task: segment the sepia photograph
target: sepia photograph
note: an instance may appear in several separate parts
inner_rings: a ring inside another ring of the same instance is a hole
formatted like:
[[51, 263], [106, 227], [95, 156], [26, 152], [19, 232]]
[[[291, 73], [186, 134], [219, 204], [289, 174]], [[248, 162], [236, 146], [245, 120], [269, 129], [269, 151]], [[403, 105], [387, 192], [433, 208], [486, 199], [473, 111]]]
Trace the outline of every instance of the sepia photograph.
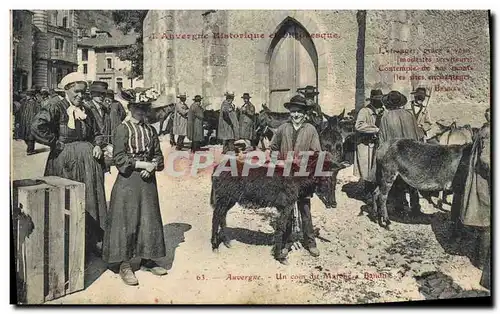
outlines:
[[10, 278], [10, 304], [18, 305], [259, 305], [472, 304], [492, 306], [491, 169], [492, 12], [485, 10], [384, 10], [252, 9], [48, 10], [10, 9]]

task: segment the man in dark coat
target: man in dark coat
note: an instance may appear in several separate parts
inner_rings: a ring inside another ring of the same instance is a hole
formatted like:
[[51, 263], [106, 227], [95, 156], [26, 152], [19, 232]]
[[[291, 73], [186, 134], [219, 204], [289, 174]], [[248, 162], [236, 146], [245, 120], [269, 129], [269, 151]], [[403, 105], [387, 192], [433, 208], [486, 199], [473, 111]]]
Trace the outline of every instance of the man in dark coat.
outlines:
[[369, 104], [359, 110], [355, 124], [356, 136], [356, 160], [354, 168], [354, 174], [360, 177], [364, 185], [364, 196], [366, 201], [370, 202], [372, 193], [374, 189], [376, 166], [375, 154], [377, 141], [377, 137], [379, 130], [380, 121], [383, 111], [382, 97], [383, 93], [379, 88], [370, 92]]
[[[105, 104], [108, 109], [109, 113], [110, 123], [111, 136], [110, 141], [112, 144], [113, 133], [117, 126], [121, 124], [125, 118], [127, 114], [125, 109], [123, 105], [115, 99], [115, 94], [113, 90], [107, 89], [105, 101]], [[129, 100], [131, 100], [130, 98], [129, 96]]]
[[[392, 91], [382, 97], [382, 102], [386, 108], [381, 119], [379, 130], [379, 143], [376, 158], [380, 158], [388, 147], [391, 141], [398, 139], [407, 139], [422, 140], [418, 125], [414, 115], [403, 107], [407, 102], [407, 98], [398, 91]], [[417, 190], [409, 186], [401, 180], [397, 180], [395, 184], [394, 193], [398, 198], [398, 205], [407, 205], [405, 190], [408, 189], [410, 194], [411, 209], [413, 214], [420, 214], [419, 195]]]
[[204, 135], [203, 124], [204, 113], [204, 109], [201, 103], [202, 98], [200, 95], [196, 95], [193, 100], [194, 102], [189, 109], [187, 123], [187, 136], [191, 141], [191, 151], [194, 152], [200, 148], [200, 144], [203, 140]]
[[182, 150], [186, 134], [187, 124], [187, 117], [189, 109], [186, 103], [186, 93], [178, 95], [179, 101], [175, 106], [173, 125], [173, 134], [178, 136], [176, 143], [176, 150]]
[[[315, 127], [309, 123], [305, 123], [308, 106], [304, 97], [300, 95], [295, 95], [288, 103], [283, 104], [290, 112], [290, 121], [280, 125], [272, 139], [270, 146], [271, 150], [280, 152], [280, 158], [286, 158], [289, 151], [297, 153], [305, 151], [313, 151], [317, 152], [321, 151], [321, 147], [318, 133]], [[312, 256], [316, 257], [321, 254], [317, 248], [310, 209], [311, 205], [310, 198], [313, 195], [307, 195], [298, 200], [297, 205], [299, 211], [302, 219], [302, 227], [304, 242], [304, 247], [309, 251]], [[288, 247], [281, 252], [275, 252], [277, 260], [286, 264], [286, 260], [288, 252]], [[290, 237], [292, 229], [285, 230], [285, 237]]]
[[223, 141], [223, 155], [230, 151], [235, 151], [234, 142], [239, 139], [239, 123], [237, 117], [235, 106], [233, 103], [234, 97], [234, 93], [225, 92], [226, 100], [222, 101], [219, 119], [218, 130], [217, 135], [219, 139]]
[[242, 106], [239, 110], [240, 139], [247, 140], [249, 141], [255, 150], [256, 146], [255, 139], [255, 107], [250, 101], [251, 95], [250, 97], [249, 93], [244, 93], [241, 98], [244, 100], [244, 104]]
[[[97, 123], [98, 128], [100, 133], [102, 137], [101, 147], [104, 149], [111, 144], [112, 131], [111, 126], [111, 121], [109, 109], [110, 109], [106, 104], [105, 100], [107, 93], [108, 83], [101, 81], [93, 81], [89, 88], [92, 99], [84, 103], [85, 107], [92, 113]], [[111, 164], [104, 161], [104, 153], [100, 160], [104, 172], [109, 172]]]
[[35, 139], [32, 134], [31, 130], [31, 126], [35, 115], [39, 112], [42, 107], [41, 102], [37, 99], [35, 90], [29, 90], [26, 97], [21, 101], [21, 105], [19, 115], [19, 128], [18, 137], [24, 140], [26, 144], [27, 148], [26, 152], [28, 156], [29, 155], [35, 154]]

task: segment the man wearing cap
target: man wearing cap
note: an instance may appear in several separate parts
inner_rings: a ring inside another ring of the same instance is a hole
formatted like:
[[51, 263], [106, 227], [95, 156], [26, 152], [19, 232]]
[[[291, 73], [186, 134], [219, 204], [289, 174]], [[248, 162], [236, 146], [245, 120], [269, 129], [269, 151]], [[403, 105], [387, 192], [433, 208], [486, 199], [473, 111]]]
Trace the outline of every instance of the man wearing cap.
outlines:
[[406, 107], [406, 109], [410, 111], [415, 117], [421, 133], [421, 138], [426, 137], [428, 132], [432, 127], [433, 123], [430, 117], [428, 109], [424, 102], [426, 98], [431, 97], [428, 95], [425, 87], [418, 87], [415, 91], [411, 92], [414, 98]]
[[[109, 108], [106, 104], [105, 99], [106, 97], [108, 84], [106, 82], [98, 81], [93, 81], [90, 87], [90, 94], [92, 98], [90, 101], [84, 102], [84, 106], [93, 114], [99, 128], [100, 133], [102, 136], [102, 143], [101, 147], [106, 150], [110, 151], [111, 138], [112, 134], [111, 123]], [[103, 172], [109, 172], [111, 166], [109, 162], [105, 162], [104, 159], [101, 159], [101, 163], [103, 167]]]
[[115, 94], [113, 90], [107, 89], [105, 98], [104, 103], [108, 109], [110, 122], [110, 127], [111, 133], [110, 141], [112, 144], [113, 135], [112, 137], [114, 131], [118, 125], [120, 125], [127, 115], [126, 111], [123, 105], [119, 101], [115, 100]]
[[[293, 152], [297, 153], [305, 151], [313, 151], [317, 152], [321, 151], [320, 139], [317, 131], [315, 127], [309, 123], [305, 123], [308, 106], [304, 97], [300, 95], [295, 95], [288, 103], [283, 104], [290, 112], [290, 120], [286, 123], [280, 125], [271, 141], [270, 149], [274, 151], [279, 151], [281, 160], [287, 157], [288, 152]], [[297, 205], [299, 211], [302, 219], [302, 227], [304, 243], [304, 247], [309, 251], [312, 256], [316, 257], [320, 255], [319, 251], [316, 244], [310, 208], [311, 204], [310, 200], [311, 194], [298, 200]], [[289, 249], [285, 249], [280, 252], [275, 252], [276, 259], [286, 263], [286, 259]], [[292, 230], [285, 230], [284, 238], [290, 238]]]
[[217, 137], [223, 141], [223, 154], [225, 154], [229, 151], [235, 151], [234, 142], [240, 138], [239, 130], [240, 130], [235, 107], [233, 103], [234, 97], [234, 93], [225, 92], [226, 99], [222, 103], [220, 112], [218, 128]]
[[255, 139], [255, 107], [250, 101], [251, 96], [245, 92], [241, 98], [244, 100], [244, 104], [242, 106], [239, 110], [240, 139], [247, 140], [249, 141], [255, 150], [256, 146]]
[[182, 150], [184, 144], [184, 140], [186, 135], [187, 123], [187, 117], [189, 109], [186, 103], [186, 93], [178, 95], [179, 101], [175, 106], [173, 125], [173, 134], [178, 136], [176, 143], [177, 143], [176, 150]]
[[[381, 158], [391, 141], [398, 139], [408, 139], [421, 140], [421, 134], [414, 115], [410, 112], [404, 109], [407, 102], [407, 97], [397, 91], [392, 91], [382, 97], [382, 101], [386, 109], [382, 116], [379, 129], [379, 147], [377, 151], [377, 158]], [[409, 186], [400, 179], [395, 182], [396, 187], [393, 189], [395, 196], [400, 197], [398, 206], [402, 206], [407, 203], [406, 198], [405, 189], [409, 189], [411, 210], [413, 214], [420, 214], [419, 195], [417, 190]]]
[[187, 131], [187, 136], [191, 141], [191, 150], [194, 154], [200, 147], [200, 143], [203, 141], [204, 135], [203, 124], [204, 112], [204, 108], [200, 101], [203, 99], [200, 95], [196, 95], [193, 100], [195, 102], [190, 106], [188, 114]]
[[47, 161], [44, 176], [57, 176], [79, 182], [85, 183], [86, 237], [85, 242], [87, 246], [87, 250], [99, 253], [107, 215], [106, 202], [104, 187], [104, 178], [101, 166], [98, 161], [102, 155], [102, 137], [96, 121], [92, 113], [83, 107], [83, 96], [87, 87], [84, 75], [76, 71], [67, 75], [62, 79], [61, 84], [65, 90], [65, 98], [56, 102], [50, 102], [46, 107], [41, 109], [35, 117], [32, 124], [31, 130], [37, 142], [41, 143], [50, 147], [50, 151]]
[[365, 100], [371, 101], [367, 105], [359, 110], [355, 124], [356, 138], [356, 156], [354, 170], [354, 174], [360, 177], [363, 182], [364, 188], [364, 197], [367, 202], [371, 202], [372, 194], [374, 188], [376, 167], [375, 154], [377, 141], [377, 137], [379, 130], [380, 120], [383, 110], [382, 98], [383, 94], [379, 88], [375, 90], [371, 90], [370, 97]]

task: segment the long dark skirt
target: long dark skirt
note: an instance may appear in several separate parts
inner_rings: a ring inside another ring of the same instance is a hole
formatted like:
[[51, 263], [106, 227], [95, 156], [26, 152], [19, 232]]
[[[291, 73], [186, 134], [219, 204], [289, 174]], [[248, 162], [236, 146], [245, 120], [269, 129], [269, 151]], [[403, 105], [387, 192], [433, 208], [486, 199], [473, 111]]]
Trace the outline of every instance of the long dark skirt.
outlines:
[[148, 179], [141, 179], [139, 171], [134, 171], [130, 176], [126, 177], [120, 173], [113, 187], [111, 195], [110, 208], [107, 225], [105, 230], [103, 250], [103, 260], [109, 263], [117, 263], [130, 260], [135, 257], [140, 257], [146, 259], [152, 259], [164, 257], [166, 253], [161, 215], [160, 210], [156, 179], [154, 175]]
[[104, 176], [101, 165], [92, 155], [94, 146], [88, 142], [73, 142], [64, 145], [64, 149], [60, 152], [52, 150], [49, 155], [46, 166], [45, 172], [45, 176], [56, 176], [84, 183], [85, 185], [85, 209], [89, 217], [87, 219], [91, 218], [95, 221], [89, 223], [99, 226], [101, 230], [95, 230], [97, 241], [102, 240], [102, 235], [105, 228], [105, 224], [107, 215], [106, 199], [104, 187]]

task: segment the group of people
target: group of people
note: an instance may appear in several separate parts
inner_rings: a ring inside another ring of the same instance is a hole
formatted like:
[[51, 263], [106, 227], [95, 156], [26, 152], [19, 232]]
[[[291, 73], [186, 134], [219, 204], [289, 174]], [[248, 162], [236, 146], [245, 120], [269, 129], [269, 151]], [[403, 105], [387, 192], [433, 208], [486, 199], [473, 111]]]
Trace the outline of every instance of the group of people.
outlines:
[[[235, 151], [235, 142], [244, 141], [246, 145], [256, 147], [256, 111], [255, 107], [250, 100], [251, 98], [250, 94], [246, 92], [241, 96], [243, 103], [239, 108], [235, 106], [234, 101], [235, 96], [234, 92], [227, 92], [224, 94], [225, 100], [221, 103], [218, 123], [217, 138], [222, 141], [223, 147], [223, 153], [226, 153]], [[204, 137], [203, 124], [205, 105], [201, 103], [202, 97], [197, 94], [193, 99], [193, 103], [190, 107], [186, 103], [186, 94], [177, 95], [179, 101], [175, 106], [173, 121], [173, 136], [177, 136], [177, 139], [171, 139], [171, 143], [176, 143], [176, 150], [182, 150], [186, 137], [191, 140], [191, 150], [195, 151], [199, 149]], [[300, 91], [306, 102], [308, 115], [307, 116], [310, 121], [319, 120], [323, 119], [320, 106], [315, 102], [314, 97], [319, 94], [313, 86], [308, 86]]]
[[[44, 175], [61, 177], [85, 184], [85, 232], [86, 256], [99, 255], [109, 264], [109, 268], [118, 272], [123, 280], [130, 285], [137, 285], [137, 280], [131, 268], [130, 260], [135, 257], [141, 257], [141, 269], [159, 276], [165, 275], [168, 271], [153, 261], [166, 255], [155, 172], [164, 169], [163, 156], [156, 130], [146, 122], [148, 113], [156, 106], [153, 99], [148, 99], [129, 90], [115, 93], [109, 89], [106, 82], [95, 81], [89, 85], [82, 73], [74, 72], [65, 76], [60, 82], [63, 92], [53, 95], [40, 91], [45, 98], [33, 96], [21, 104], [22, 130], [30, 136], [23, 135], [23, 139], [40, 143], [51, 148], [46, 164]], [[108, 207], [106, 200], [104, 183], [105, 173], [110, 171], [111, 164], [119, 171], [111, 193], [111, 199]], [[28, 153], [32, 152], [29, 145]]]
[[[235, 97], [234, 93], [227, 92], [224, 96], [227, 98], [222, 102], [219, 119], [217, 136], [223, 141], [223, 152], [234, 151], [234, 142], [239, 139], [253, 141], [255, 136], [255, 107], [250, 101], [251, 97], [249, 93], [244, 93], [242, 97], [244, 103], [238, 110], [233, 102]], [[191, 140], [191, 149], [193, 152], [199, 150], [204, 139], [204, 128], [203, 130], [205, 104], [201, 102], [203, 98], [197, 94], [193, 99], [193, 103], [190, 107], [186, 103], [186, 94], [182, 94], [177, 96], [180, 102], [176, 103], [173, 115], [173, 126], [172, 135], [177, 136], [177, 140], [171, 138], [171, 142], [176, 143], [176, 150], [182, 150], [186, 137]]]
[[[429, 96], [425, 87], [418, 87], [412, 94], [414, 98], [409, 104], [406, 96], [397, 91], [392, 91], [386, 94], [379, 90], [372, 90], [368, 99], [369, 103], [358, 112], [355, 125], [356, 137], [356, 149], [355, 174], [364, 182], [364, 197], [367, 203], [371, 203], [376, 184], [377, 159], [391, 141], [397, 139], [411, 139], [425, 143], [432, 124], [425, 102]], [[458, 210], [461, 224], [483, 229], [484, 238], [478, 247], [482, 253], [477, 255], [483, 267], [483, 278], [480, 283], [485, 287], [490, 288], [489, 278], [490, 258], [489, 247], [480, 247], [489, 245], [490, 211], [491, 186], [490, 181], [490, 113], [488, 108], [485, 115], [486, 122], [474, 139], [469, 167], [463, 191], [454, 197], [453, 207], [458, 206]], [[421, 211], [419, 200], [418, 191], [399, 179], [392, 190], [395, 202], [400, 209], [408, 205], [406, 198], [406, 192], [410, 192], [410, 207], [413, 214], [418, 215]]]
[[[109, 90], [105, 82], [94, 81], [89, 87], [82, 73], [73, 72], [64, 77], [60, 84], [62, 90], [52, 94], [47, 89], [14, 101], [23, 101], [14, 112], [19, 115], [20, 132], [28, 147], [28, 155], [34, 151], [34, 141], [49, 146], [50, 150], [44, 176], [57, 176], [85, 183], [86, 239], [87, 252], [100, 254], [109, 267], [117, 272], [127, 285], [137, 285], [138, 281], [130, 264], [131, 258], [142, 257], [141, 268], [161, 277], [168, 272], [154, 260], [165, 256], [166, 252], [155, 173], [164, 169], [164, 159], [156, 129], [147, 123], [151, 110], [166, 105], [139, 92], [122, 90], [116, 93]], [[371, 194], [375, 188], [376, 154], [378, 148], [394, 139], [406, 138], [424, 141], [431, 122], [424, 103], [428, 96], [425, 88], [417, 88], [409, 105], [405, 96], [395, 90], [383, 95], [382, 90], [371, 90], [368, 104], [358, 112], [355, 126], [357, 141], [355, 171], [364, 182], [367, 200], [371, 200]], [[321, 151], [319, 135], [314, 125], [316, 120], [322, 120], [321, 107], [313, 100], [319, 93], [309, 85], [283, 106], [290, 111], [290, 120], [279, 127], [272, 138], [270, 148], [285, 157], [290, 152]], [[220, 109], [218, 136], [223, 142], [223, 153], [234, 151], [236, 140], [254, 141], [255, 137], [255, 109], [249, 93], [242, 94], [243, 104], [238, 110], [234, 104], [234, 93], [226, 93]], [[191, 151], [198, 150], [203, 140], [204, 105], [200, 94], [194, 97], [191, 106], [186, 105], [186, 94], [179, 94], [174, 113], [173, 133], [178, 136], [176, 149], [182, 150], [186, 136], [191, 140]], [[489, 185], [489, 152], [486, 148], [489, 142], [489, 113], [488, 124], [484, 126], [474, 145], [478, 155], [475, 159], [485, 165], [471, 172], [480, 175], [480, 179], [474, 177], [469, 185], [470, 190], [480, 183]], [[320, 253], [316, 245], [311, 213], [311, 195], [304, 195], [297, 203], [302, 222], [304, 246], [316, 258]], [[112, 189], [109, 207], [105, 203], [104, 176], [112, 164], [117, 168], [118, 175]], [[483, 194], [475, 200], [469, 196], [464, 203], [486, 207]], [[405, 190], [416, 193], [412, 188], [400, 184], [401, 204], [406, 203]], [[277, 260], [285, 261], [290, 247], [286, 247], [278, 255]], [[417, 202], [410, 205], [414, 214], [421, 211]], [[489, 227], [489, 219], [482, 217], [482, 225]], [[91, 99], [85, 98], [88, 89]]]

